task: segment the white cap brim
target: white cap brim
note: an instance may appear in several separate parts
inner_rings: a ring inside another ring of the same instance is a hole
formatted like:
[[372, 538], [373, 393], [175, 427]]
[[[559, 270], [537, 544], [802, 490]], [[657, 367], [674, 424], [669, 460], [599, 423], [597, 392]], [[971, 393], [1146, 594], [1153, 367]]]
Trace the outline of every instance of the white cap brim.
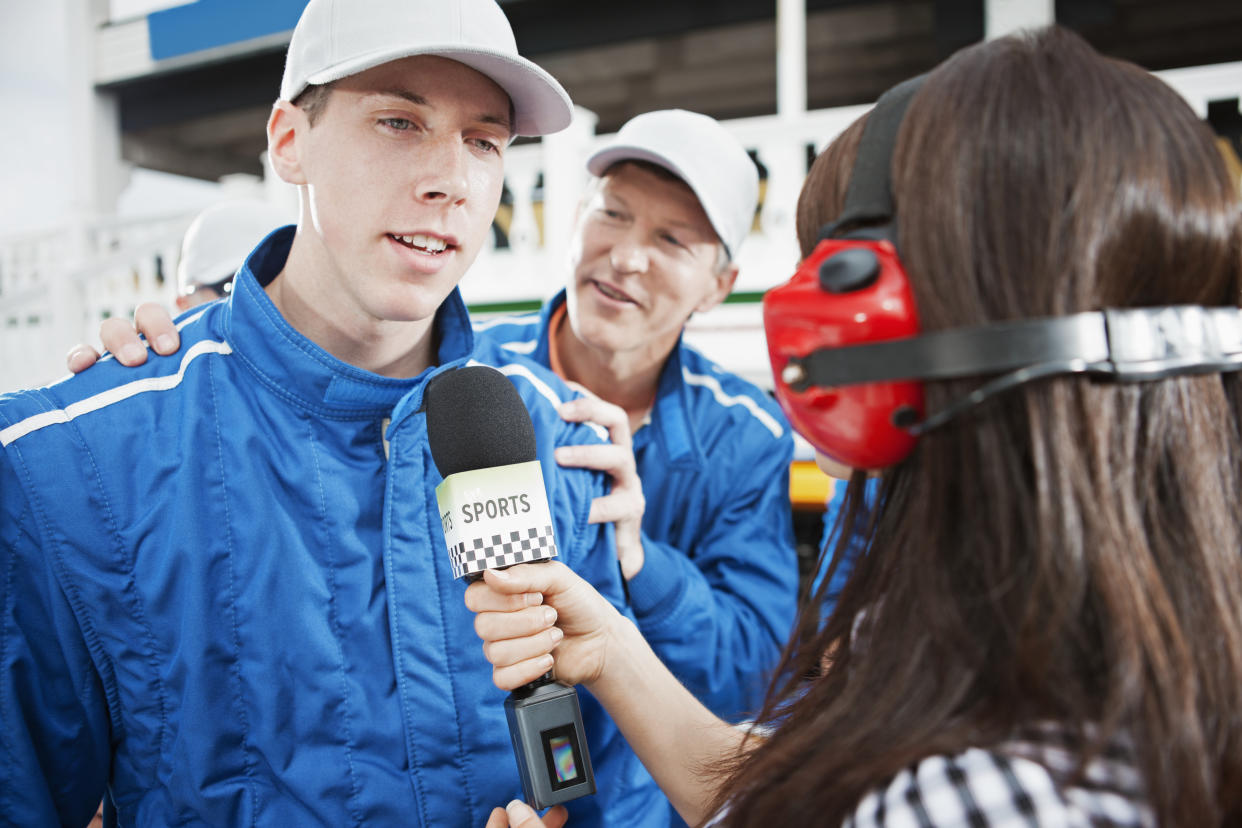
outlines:
[[569, 95], [553, 77], [539, 66], [523, 58], [477, 49], [463, 48], [460, 43], [443, 45], [421, 44], [413, 48], [379, 51], [336, 64], [311, 75], [300, 89], [282, 89], [281, 98], [291, 100], [303, 91], [307, 85], [329, 83], [401, 58], [423, 55], [444, 57], [466, 65], [493, 80], [510, 97], [516, 118], [512, 128], [515, 135], [536, 136], [557, 132], [570, 125], [573, 115], [573, 106]]

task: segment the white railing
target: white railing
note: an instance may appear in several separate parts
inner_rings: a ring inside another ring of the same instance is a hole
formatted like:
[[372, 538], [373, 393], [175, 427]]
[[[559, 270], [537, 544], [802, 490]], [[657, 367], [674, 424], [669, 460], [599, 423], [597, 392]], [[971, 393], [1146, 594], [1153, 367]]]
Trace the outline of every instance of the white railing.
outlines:
[[0, 240], [0, 392], [48, 382], [65, 374], [65, 352], [73, 343], [96, 342], [99, 323], [110, 316], [132, 316], [135, 306], [147, 300], [171, 305], [176, 293], [174, 271], [181, 236], [193, 214], [176, 214], [140, 219], [89, 219], [66, 224], [63, 228]]
[[[175, 295], [175, 266], [180, 237], [192, 215], [176, 214], [140, 220], [98, 219], [69, 223], [64, 228], [0, 240], [0, 392], [50, 381], [64, 374], [64, 353], [72, 343], [96, 341], [100, 321], [110, 315], [130, 316], [137, 305], [148, 300], [170, 305]], [[718, 362], [762, 385], [770, 385], [757, 294], [790, 277], [798, 260], [793, 214], [810, 152], [821, 148], [868, 107], [857, 106], [809, 112], [795, 120], [769, 116], [724, 122], [765, 167], [762, 204], [755, 227], [739, 255], [741, 274], [734, 294], [742, 299], [690, 320], [688, 339]], [[594, 136], [594, 115], [580, 110], [571, 128], [542, 142], [511, 146], [506, 157], [506, 184], [512, 195], [497, 221], [507, 229], [507, 246], [488, 245], [461, 284], [464, 297], [471, 306], [530, 304], [544, 300], [564, 285], [567, 247], [576, 200], [586, 180], [585, 158], [606, 136]], [[1242, 63], [1161, 72], [1203, 117], [1208, 101], [1242, 96]]]

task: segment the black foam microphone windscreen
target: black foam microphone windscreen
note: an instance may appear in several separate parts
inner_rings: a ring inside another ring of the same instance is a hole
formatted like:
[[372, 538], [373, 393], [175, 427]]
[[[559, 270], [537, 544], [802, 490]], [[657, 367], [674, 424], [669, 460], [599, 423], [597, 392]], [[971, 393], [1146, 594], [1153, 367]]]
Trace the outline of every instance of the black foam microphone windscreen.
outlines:
[[535, 435], [530, 415], [510, 380], [494, 368], [478, 365], [442, 373], [429, 382], [425, 394], [428, 439], [432, 457], [443, 478], [459, 472], [526, 462], [536, 459]]

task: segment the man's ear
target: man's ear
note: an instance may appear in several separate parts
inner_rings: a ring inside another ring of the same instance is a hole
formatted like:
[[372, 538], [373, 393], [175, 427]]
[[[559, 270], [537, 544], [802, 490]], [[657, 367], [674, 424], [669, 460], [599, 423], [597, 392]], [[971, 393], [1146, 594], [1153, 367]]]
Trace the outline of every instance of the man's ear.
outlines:
[[739, 269], [735, 263], [731, 262], [715, 275], [716, 280], [714, 289], [706, 295], [703, 299], [695, 308], [695, 312], [705, 312], [721, 304], [732, 291], [738, 277]]
[[307, 180], [301, 166], [299, 139], [310, 127], [309, 120], [301, 109], [284, 100], [278, 100], [273, 106], [267, 125], [268, 150], [269, 160], [274, 171], [285, 182], [296, 185], [306, 184]]

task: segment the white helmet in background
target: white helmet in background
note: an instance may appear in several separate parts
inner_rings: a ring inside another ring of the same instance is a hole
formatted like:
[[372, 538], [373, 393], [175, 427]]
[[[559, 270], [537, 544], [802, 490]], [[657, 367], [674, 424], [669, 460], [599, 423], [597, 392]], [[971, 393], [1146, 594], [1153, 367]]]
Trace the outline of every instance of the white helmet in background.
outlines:
[[[194, 219], [183, 237], [177, 271], [179, 294], [185, 298], [207, 288], [220, 296], [225, 295], [231, 287], [231, 280], [248, 255], [261, 240], [273, 230], [293, 221], [286, 211], [266, 201], [235, 199], [218, 203], [207, 208]], [[205, 301], [215, 297], [204, 296]]]

